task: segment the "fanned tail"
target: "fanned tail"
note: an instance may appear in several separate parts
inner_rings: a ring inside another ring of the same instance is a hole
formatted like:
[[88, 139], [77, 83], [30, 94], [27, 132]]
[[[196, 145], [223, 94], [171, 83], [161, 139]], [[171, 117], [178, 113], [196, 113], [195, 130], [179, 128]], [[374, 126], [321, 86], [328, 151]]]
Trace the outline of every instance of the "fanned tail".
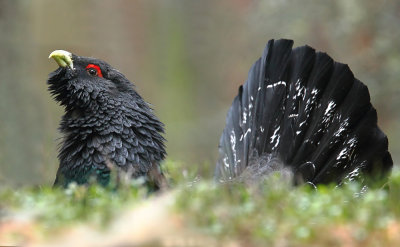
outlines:
[[247, 81], [241, 86], [228, 112], [225, 128], [220, 139], [219, 154], [215, 175], [218, 180], [229, 180], [239, 177], [247, 170], [263, 176], [277, 170], [285, 171], [289, 170], [293, 176], [295, 184], [307, 182], [314, 184], [335, 182], [340, 183], [345, 179], [351, 180], [369, 178], [379, 179], [387, 175], [393, 164], [388, 148], [387, 136], [378, 128], [376, 110], [372, 105], [367, 87], [355, 78], [347, 65], [336, 62], [325, 53], [317, 52], [309, 46], [305, 46], [292, 49], [293, 40], [269, 40], [262, 56], [250, 69]]

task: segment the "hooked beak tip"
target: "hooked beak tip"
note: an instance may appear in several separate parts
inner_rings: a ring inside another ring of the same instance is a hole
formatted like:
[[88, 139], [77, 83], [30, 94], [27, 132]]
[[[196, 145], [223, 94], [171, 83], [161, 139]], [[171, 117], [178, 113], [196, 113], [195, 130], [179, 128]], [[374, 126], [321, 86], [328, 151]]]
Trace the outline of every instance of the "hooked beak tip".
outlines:
[[56, 50], [51, 53], [50, 52], [49, 59], [52, 58], [53, 58], [57, 64], [61, 67], [67, 67], [67, 66], [73, 69], [73, 66], [72, 53], [69, 52], [64, 50]]

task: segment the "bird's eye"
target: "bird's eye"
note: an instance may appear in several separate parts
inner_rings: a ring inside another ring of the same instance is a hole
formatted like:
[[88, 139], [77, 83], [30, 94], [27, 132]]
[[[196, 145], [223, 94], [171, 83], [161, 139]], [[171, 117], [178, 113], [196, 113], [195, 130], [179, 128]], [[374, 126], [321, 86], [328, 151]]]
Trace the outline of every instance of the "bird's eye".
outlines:
[[87, 70], [89, 74], [93, 76], [97, 76], [97, 71], [95, 69], [91, 68]]
[[88, 65], [87, 65], [86, 69], [89, 75], [94, 76], [103, 77], [101, 70], [99, 66], [94, 64], [90, 64]]

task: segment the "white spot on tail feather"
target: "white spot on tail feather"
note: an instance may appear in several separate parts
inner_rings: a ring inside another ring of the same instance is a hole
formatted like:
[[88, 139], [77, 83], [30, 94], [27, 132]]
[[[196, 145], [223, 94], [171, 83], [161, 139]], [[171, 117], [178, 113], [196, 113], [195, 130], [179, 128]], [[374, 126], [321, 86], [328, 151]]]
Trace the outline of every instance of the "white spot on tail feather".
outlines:
[[331, 114], [331, 113], [336, 106], [336, 103], [334, 101], [330, 101], [325, 111], [324, 115], [328, 115]]
[[277, 86], [282, 85], [286, 86], [286, 82], [282, 81], [279, 81], [273, 84], [267, 85], [267, 88], [273, 88]]
[[273, 135], [271, 137], [271, 144], [275, 144], [274, 145], [272, 149], [273, 151], [279, 144], [280, 140], [280, 136], [278, 132], [279, 132], [280, 128], [280, 126], [278, 126], [274, 131]]

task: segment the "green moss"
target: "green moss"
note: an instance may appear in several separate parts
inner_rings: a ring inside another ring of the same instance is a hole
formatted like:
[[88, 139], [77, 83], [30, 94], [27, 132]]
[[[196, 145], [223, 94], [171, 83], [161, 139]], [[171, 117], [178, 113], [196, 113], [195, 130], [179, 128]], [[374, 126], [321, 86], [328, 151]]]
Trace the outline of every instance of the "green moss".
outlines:
[[298, 243], [310, 241], [323, 237], [329, 238], [331, 233], [323, 230], [329, 228], [350, 225], [354, 226], [353, 237], [363, 242], [370, 232], [386, 228], [388, 224], [399, 220], [400, 216], [399, 206], [400, 194], [400, 171], [394, 171], [389, 182], [389, 190], [376, 188], [361, 194], [362, 186], [356, 183], [351, 183], [339, 188], [333, 185], [329, 186], [319, 186], [317, 190], [306, 186], [293, 188], [275, 178], [253, 187], [247, 187], [241, 184], [228, 184], [217, 186], [207, 182], [202, 182], [192, 187], [183, 189], [177, 198], [175, 210], [184, 214], [192, 225], [203, 231], [221, 238], [235, 238], [246, 239], [253, 243], [268, 243], [273, 246], [283, 239], [291, 243]]
[[[239, 183], [219, 184], [197, 177], [195, 172], [185, 171], [179, 163], [167, 161], [164, 168], [174, 179], [172, 183], [176, 198], [171, 212], [182, 216], [186, 224], [194, 230], [217, 239], [237, 239], [241, 242], [250, 243], [256, 246], [277, 245], [283, 241], [289, 245], [314, 243], [333, 244], [328, 241], [336, 241], [331, 232], [342, 230], [358, 243], [368, 241], [373, 234], [387, 228], [392, 222], [400, 222], [400, 171], [395, 170], [390, 179], [388, 189], [373, 188], [360, 195], [361, 186], [356, 183], [351, 183], [339, 188], [335, 186], [319, 186], [316, 190], [308, 186], [294, 188], [275, 177], [255, 186], [246, 186]], [[15, 217], [27, 217], [37, 222], [38, 228], [47, 233], [65, 226], [84, 222], [99, 227], [107, 226], [109, 221], [117, 216], [125, 209], [129, 209], [151, 197], [144, 189], [140, 189], [140, 181], [133, 181], [132, 183], [119, 185], [118, 189], [92, 185], [87, 187], [72, 185], [67, 190], [47, 187], [25, 188], [16, 190], [0, 189], [0, 221]], [[384, 243], [384, 239], [379, 239]]]
[[12, 217], [32, 219], [36, 221], [39, 227], [43, 227], [43, 229], [54, 229], [78, 222], [88, 221], [94, 223], [99, 227], [106, 226], [106, 223], [125, 208], [133, 205], [147, 196], [146, 191], [134, 185], [130, 186], [125, 185], [121, 190], [117, 191], [111, 187], [106, 188], [98, 185], [84, 186], [79, 186], [72, 184], [66, 189], [46, 187], [26, 188], [17, 190], [7, 189], [0, 190], [0, 215], [3, 220]]

